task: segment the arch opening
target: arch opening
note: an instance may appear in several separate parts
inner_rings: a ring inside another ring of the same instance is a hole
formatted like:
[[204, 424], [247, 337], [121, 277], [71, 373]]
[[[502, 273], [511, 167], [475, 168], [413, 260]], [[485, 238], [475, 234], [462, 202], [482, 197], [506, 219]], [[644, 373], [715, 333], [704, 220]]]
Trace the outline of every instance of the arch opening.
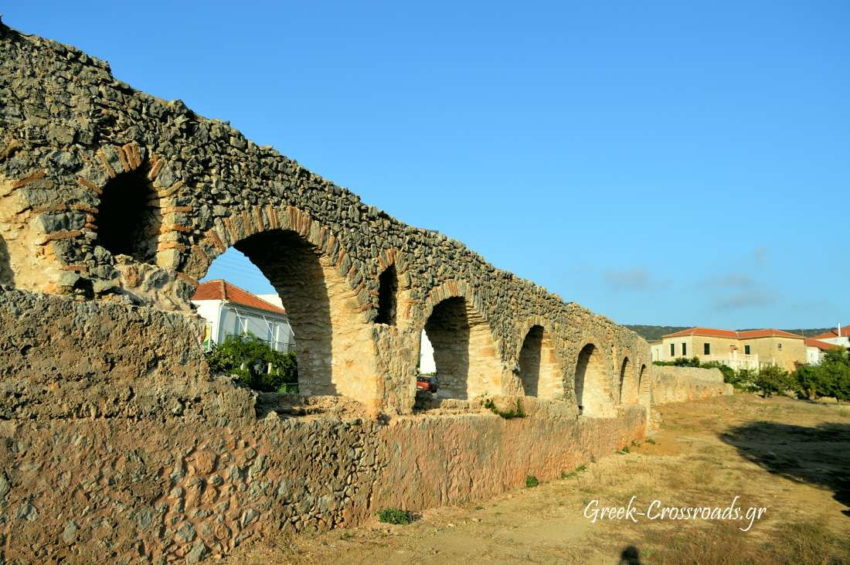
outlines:
[[627, 389], [631, 384], [631, 379], [628, 378], [628, 374], [630, 370], [630, 362], [628, 357], [625, 357], [622, 362], [619, 373], [619, 403], [626, 403], [629, 399], [629, 392]]
[[550, 336], [543, 326], [535, 325], [530, 328], [525, 337], [519, 355], [519, 376], [525, 395], [543, 398], [554, 398], [562, 394], [563, 390], [559, 376], [560, 370]]
[[379, 278], [378, 311], [375, 322], [388, 325], [396, 325], [397, 315], [397, 305], [398, 279], [395, 265], [391, 265], [383, 271]]
[[452, 297], [439, 302], [434, 308], [424, 327], [425, 333], [433, 348], [434, 365], [439, 387], [437, 394], [438, 398], [470, 399], [485, 394], [498, 394], [501, 389], [501, 373], [496, 346], [485, 320], [473, 309], [464, 297]]
[[581, 414], [589, 416], [607, 416], [610, 409], [610, 400], [606, 384], [606, 373], [602, 357], [597, 347], [592, 344], [588, 344], [583, 347], [578, 356], [575, 375], [575, 388], [576, 398]]
[[377, 364], [375, 347], [369, 324], [365, 322], [356, 296], [345, 279], [327, 257], [320, 253], [316, 247], [296, 232], [288, 230], [269, 230], [245, 238], [234, 244], [234, 248], [245, 255], [260, 271], [273, 287], [286, 313], [294, 338], [294, 349], [298, 365], [298, 391], [302, 396], [325, 395], [342, 395], [364, 402], [374, 401], [377, 396]]
[[543, 328], [540, 326], [533, 326], [526, 335], [520, 351], [519, 360], [520, 378], [525, 395], [530, 396], [538, 396], [539, 383], [540, 379], [543, 338]]
[[643, 405], [649, 406], [651, 402], [651, 397], [650, 378], [647, 371], [647, 367], [645, 364], [640, 367], [638, 382], [638, 402]]
[[121, 173], [108, 181], [104, 187], [95, 221], [97, 228], [96, 244], [105, 248], [113, 255], [127, 255], [140, 262], [155, 264], [159, 232], [162, 222], [161, 212], [157, 202], [157, 194], [151, 182], [146, 175], [147, 167], [141, 167], [132, 171]]

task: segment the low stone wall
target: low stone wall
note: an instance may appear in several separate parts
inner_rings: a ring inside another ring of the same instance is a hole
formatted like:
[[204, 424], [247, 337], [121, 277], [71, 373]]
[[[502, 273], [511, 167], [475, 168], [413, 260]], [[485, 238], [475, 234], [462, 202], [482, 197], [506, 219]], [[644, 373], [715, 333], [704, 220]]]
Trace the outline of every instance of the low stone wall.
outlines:
[[270, 417], [249, 425], [217, 426], [198, 419], [168, 418], [160, 422], [101, 418], [32, 422], [11, 421], [0, 424], [0, 453], [5, 562], [33, 563], [60, 560], [91, 563], [108, 559], [110, 563], [152, 562], [187, 557], [191, 563], [207, 556], [222, 555], [246, 540], [277, 535], [281, 530], [298, 531], [356, 525], [383, 507], [395, 506], [413, 510], [486, 498], [523, 484], [528, 474], [548, 480], [594, 457], [601, 457], [643, 435], [646, 420], [642, 409], [631, 408], [614, 420], [532, 417], [507, 421], [495, 415], [409, 416], [387, 425], [361, 420], [282, 420]]
[[[374, 414], [352, 401], [321, 414], [293, 417], [278, 405], [224, 380], [211, 378], [200, 350], [196, 324], [184, 315], [0, 289], [0, 561], [8, 563], [56, 562], [93, 563], [165, 562], [185, 559], [190, 562], [225, 553], [248, 540], [277, 535], [280, 531], [307, 531], [360, 524], [381, 508], [395, 506], [415, 510], [485, 498], [523, 485], [528, 474], [546, 480], [644, 436], [647, 424], [645, 406], [620, 406], [613, 418], [580, 417], [573, 402], [521, 398], [526, 417], [507, 421], [471, 402], [414, 415], [388, 417]], [[494, 398], [503, 407], [514, 405], [516, 398]]]
[[657, 405], [695, 400], [733, 394], [732, 385], [725, 384], [720, 370], [715, 368], [711, 369], [688, 367], [662, 366], [653, 366], [652, 404]]

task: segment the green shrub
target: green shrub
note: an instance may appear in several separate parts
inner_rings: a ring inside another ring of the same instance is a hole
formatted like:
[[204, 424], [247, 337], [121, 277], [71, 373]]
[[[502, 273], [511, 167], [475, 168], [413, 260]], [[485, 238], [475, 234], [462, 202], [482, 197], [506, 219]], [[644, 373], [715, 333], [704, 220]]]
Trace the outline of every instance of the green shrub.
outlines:
[[243, 384], [255, 390], [270, 392], [297, 392], [298, 372], [294, 354], [275, 351], [264, 341], [253, 335], [230, 335], [220, 344], [214, 344], [206, 354], [206, 358], [212, 372], [217, 373], [235, 374]]
[[789, 390], [796, 390], [796, 382], [787, 371], [776, 365], [766, 365], [759, 369], [753, 382], [756, 389], [762, 396], [766, 398], [775, 394], [779, 394]]
[[396, 508], [386, 508], [378, 511], [378, 518], [381, 523], [387, 523], [397, 525], [405, 525], [410, 524], [413, 520], [413, 515], [408, 511]]
[[799, 389], [800, 395], [810, 399], [827, 396], [836, 398], [839, 402], [850, 400], [850, 357], [845, 350], [838, 348], [827, 351], [820, 365], [799, 367], [795, 373], [794, 378]]
[[503, 418], [508, 420], [516, 418], [522, 418], [527, 417], [520, 399], [516, 399], [516, 408], [511, 410], [500, 410], [495, 404], [493, 400], [488, 398], [484, 401], [483, 406], [495, 414]]
[[694, 367], [701, 367], [699, 357], [695, 357], [691, 358], [687, 358], [683, 357], [677, 358], [672, 361], [654, 361], [653, 364], [660, 366]]
[[540, 485], [539, 481], [536, 477], [532, 475], [528, 475], [526, 479], [526, 487], [529, 488], [536, 487]]

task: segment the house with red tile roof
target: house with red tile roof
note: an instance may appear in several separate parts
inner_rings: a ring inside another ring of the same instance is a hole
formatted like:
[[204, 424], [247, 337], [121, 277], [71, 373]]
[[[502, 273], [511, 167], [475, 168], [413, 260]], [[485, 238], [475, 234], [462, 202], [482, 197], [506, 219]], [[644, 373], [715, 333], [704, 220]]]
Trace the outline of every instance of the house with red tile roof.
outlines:
[[200, 316], [206, 320], [204, 345], [210, 347], [215, 343], [221, 343], [229, 335], [254, 335], [266, 341], [274, 350], [288, 352], [294, 350], [294, 336], [285, 310], [278, 299], [277, 303], [261, 298], [231, 283], [220, 279], [203, 282], [199, 284], [191, 300]]
[[814, 339], [846, 348], [850, 348], [850, 328], [846, 325], [843, 326], [839, 324], [835, 329], [816, 336], [815, 335]]
[[662, 336], [661, 344], [656, 343], [653, 347], [653, 360], [672, 361], [678, 358], [690, 358], [697, 357], [703, 363], [715, 361], [737, 369], [755, 369], [767, 365], [778, 365], [790, 371], [795, 369], [798, 365], [809, 363], [815, 356], [810, 356], [808, 348], [812, 347], [819, 360], [820, 352], [819, 345], [806, 343], [806, 337], [781, 330], [773, 329], [764, 329], [740, 331], [700, 327], [695, 327]]

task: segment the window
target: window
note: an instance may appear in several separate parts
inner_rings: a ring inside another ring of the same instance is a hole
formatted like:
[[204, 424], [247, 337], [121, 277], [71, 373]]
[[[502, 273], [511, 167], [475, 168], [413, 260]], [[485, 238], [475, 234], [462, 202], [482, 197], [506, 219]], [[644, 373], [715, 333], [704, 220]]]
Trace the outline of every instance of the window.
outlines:
[[777, 349], [780, 350], [782, 350], [782, 344], [780, 343], [777, 344]]
[[745, 351], [744, 351], [746, 355], [750, 355], [751, 351], [751, 349], [750, 345], [745, 345], [744, 348]]
[[710, 355], [710, 349], [711, 351], [710, 345], [709, 343], [704, 343], [704, 355]]
[[686, 343], [682, 343], [682, 355], [684, 358], [687, 354], [687, 345]]
[[671, 357], [675, 357], [675, 344], [670, 343], [670, 353]]

